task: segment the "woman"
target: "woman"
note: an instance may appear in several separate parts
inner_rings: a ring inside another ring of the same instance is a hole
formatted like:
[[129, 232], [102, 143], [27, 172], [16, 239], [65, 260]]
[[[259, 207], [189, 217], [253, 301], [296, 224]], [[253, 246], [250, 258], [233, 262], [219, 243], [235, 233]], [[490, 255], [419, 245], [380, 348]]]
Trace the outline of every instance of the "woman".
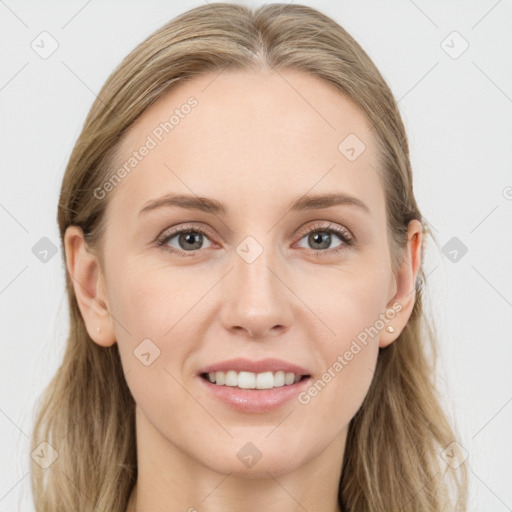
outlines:
[[275, 510], [370, 511], [425, 511], [464, 510], [466, 505], [466, 465], [446, 464], [442, 452], [455, 449], [455, 435], [442, 409], [433, 382], [435, 351], [433, 326], [424, 320], [422, 301], [422, 258], [428, 230], [414, 198], [406, 132], [390, 89], [366, 53], [343, 28], [322, 13], [302, 5], [271, 4], [253, 11], [240, 5], [216, 3], [189, 10], [154, 33], [129, 54], [104, 85], [90, 111], [65, 171], [57, 217], [66, 260], [71, 325], [64, 362], [43, 396], [31, 445], [49, 444], [57, 456], [44, 468], [33, 461], [32, 484], [37, 511]]

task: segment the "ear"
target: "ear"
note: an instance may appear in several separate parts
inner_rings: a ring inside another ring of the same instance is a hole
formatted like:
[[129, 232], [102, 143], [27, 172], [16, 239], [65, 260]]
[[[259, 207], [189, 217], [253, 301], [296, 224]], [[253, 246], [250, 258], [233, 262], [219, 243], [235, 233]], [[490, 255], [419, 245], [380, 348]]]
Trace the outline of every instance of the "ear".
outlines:
[[384, 348], [391, 344], [400, 334], [405, 327], [409, 319], [413, 309], [416, 297], [416, 281], [419, 270], [421, 266], [422, 256], [423, 231], [421, 222], [416, 219], [409, 221], [408, 230], [408, 242], [405, 251], [404, 259], [396, 275], [392, 277], [392, 282], [390, 288], [396, 290], [393, 296], [387, 305], [387, 311], [393, 310], [395, 314], [393, 318], [385, 325], [394, 327], [394, 332], [390, 333], [383, 329], [379, 341], [379, 347]]
[[70, 226], [66, 229], [64, 241], [67, 267], [73, 286], [78, 305], [89, 335], [94, 342], [104, 347], [113, 345], [116, 341], [112, 318], [109, 312], [108, 298], [99, 260], [87, 247], [82, 228], [78, 226]]

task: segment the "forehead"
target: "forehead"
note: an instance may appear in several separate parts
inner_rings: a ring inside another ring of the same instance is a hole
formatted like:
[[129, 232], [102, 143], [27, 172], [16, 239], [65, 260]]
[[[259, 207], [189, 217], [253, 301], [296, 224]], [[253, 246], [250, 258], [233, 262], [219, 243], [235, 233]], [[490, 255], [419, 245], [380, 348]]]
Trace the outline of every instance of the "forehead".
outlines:
[[137, 213], [146, 201], [170, 192], [217, 198], [240, 209], [270, 206], [310, 192], [342, 191], [365, 198], [377, 208], [381, 208], [383, 200], [380, 182], [376, 170], [378, 166], [376, 150], [370, 125], [361, 111], [332, 85], [314, 76], [298, 71], [225, 71], [205, 74], [180, 84], [157, 101], [131, 127], [118, 150], [115, 171], [123, 166], [126, 172], [110, 197], [111, 209], [127, 208]]

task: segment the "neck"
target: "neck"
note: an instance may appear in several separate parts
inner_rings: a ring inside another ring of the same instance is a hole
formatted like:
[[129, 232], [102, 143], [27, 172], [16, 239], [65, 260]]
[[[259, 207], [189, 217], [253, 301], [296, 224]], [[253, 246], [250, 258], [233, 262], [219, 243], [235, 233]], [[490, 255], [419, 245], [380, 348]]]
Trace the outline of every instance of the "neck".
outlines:
[[214, 469], [206, 463], [185, 453], [160, 435], [147, 420], [141, 412], [137, 417], [138, 480], [130, 496], [127, 512], [161, 511], [216, 512], [231, 510], [278, 512], [295, 512], [307, 510], [321, 510], [327, 512], [341, 512], [338, 502], [338, 491], [347, 429], [343, 430], [322, 452], [311, 458], [290, 466], [288, 471], [272, 471], [270, 467], [258, 472], [242, 473], [234, 470], [223, 473]]

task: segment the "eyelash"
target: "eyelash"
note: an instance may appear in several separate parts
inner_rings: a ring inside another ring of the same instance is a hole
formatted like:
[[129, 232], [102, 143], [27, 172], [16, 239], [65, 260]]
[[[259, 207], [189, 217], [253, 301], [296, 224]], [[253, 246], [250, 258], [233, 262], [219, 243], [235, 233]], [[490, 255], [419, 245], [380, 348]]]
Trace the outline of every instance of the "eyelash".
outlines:
[[[320, 223], [316, 223], [309, 227], [307, 231], [301, 234], [299, 240], [314, 232], [319, 232], [333, 234], [337, 235], [341, 239], [343, 243], [336, 248], [324, 250], [316, 250], [316, 255], [325, 253], [330, 254], [341, 252], [354, 244], [353, 238], [346, 229], [340, 228], [334, 224], [329, 223], [327, 226]], [[170, 233], [166, 233], [157, 240], [157, 245], [164, 251], [172, 254], [176, 254], [184, 256], [195, 256], [198, 250], [192, 251], [183, 251], [167, 246], [167, 242], [179, 234], [188, 232], [199, 233], [209, 238], [213, 238], [212, 234], [206, 229], [191, 225], [185, 225], [180, 228], [175, 230]]]

